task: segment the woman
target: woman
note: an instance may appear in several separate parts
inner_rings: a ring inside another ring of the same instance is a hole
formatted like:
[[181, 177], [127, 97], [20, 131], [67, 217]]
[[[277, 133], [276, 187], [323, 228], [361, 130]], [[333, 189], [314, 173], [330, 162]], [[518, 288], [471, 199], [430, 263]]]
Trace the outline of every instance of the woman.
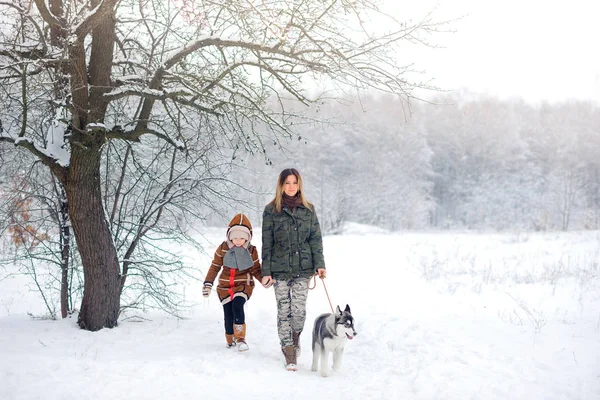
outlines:
[[306, 317], [306, 301], [309, 280], [316, 272], [322, 280], [326, 275], [321, 232], [314, 206], [304, 198], [301, 175], [295, 168], [283, 170], [279, 176], [275, 197], [264, 209], [262, 225], [262, 284], [267, 287], [273, 284], [277, 303], [277, 324], [281, 347], [284, 355], [287, 370], [297, 371], [297, 358], [300, 352], [300, 335], [303, 329]]

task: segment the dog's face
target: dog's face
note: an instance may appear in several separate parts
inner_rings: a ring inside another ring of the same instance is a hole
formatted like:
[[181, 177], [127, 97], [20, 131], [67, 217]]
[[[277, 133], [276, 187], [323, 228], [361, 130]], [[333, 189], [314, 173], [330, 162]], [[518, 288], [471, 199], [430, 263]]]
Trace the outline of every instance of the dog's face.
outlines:
[[348, 339], [352, 340], [357, 334], [354, 328], [354, 320], [352, 315], [350, 309], [349, 305], [346, 305], [345, 311], [341, 311], [340, 307], [337, 306], [335, 315], [336, 329], [338, 335], [342, 337], [345, 335]]

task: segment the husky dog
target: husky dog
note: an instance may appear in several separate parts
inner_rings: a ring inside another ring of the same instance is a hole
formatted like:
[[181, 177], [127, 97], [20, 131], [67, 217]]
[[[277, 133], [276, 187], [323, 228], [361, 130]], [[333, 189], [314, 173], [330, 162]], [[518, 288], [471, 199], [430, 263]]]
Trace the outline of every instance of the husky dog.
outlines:
[[321, 376], [328, 377], [328, 362], [329, 354], [333, 352], [333, 364], [332, 368], [337, 371], [341, 366], [344, 349], [347, 339], [352, 340], [357, 333], [354, 329], [354, 321], [348, 304], [343, 312], [337, 305], [335, 314], [328, 313], [320, 315], [315, 319], [313, 331], [312, 342], [313, 358], [311, 370], [316, 372], [318, 367], [320, 357], [320, 370]]

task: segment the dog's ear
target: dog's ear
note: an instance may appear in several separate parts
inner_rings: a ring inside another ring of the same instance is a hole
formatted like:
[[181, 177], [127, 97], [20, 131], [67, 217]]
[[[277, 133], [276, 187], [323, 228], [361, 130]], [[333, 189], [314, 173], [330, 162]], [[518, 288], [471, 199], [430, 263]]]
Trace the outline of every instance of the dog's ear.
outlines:
[[347, 303], [345, 310], [343, 311], [351, 313], [349, 305]]
[[342, 312], [339, 306], [340, 305], [336, 306], [336, 315], [340, 315], [341, 317], [342, 313]]

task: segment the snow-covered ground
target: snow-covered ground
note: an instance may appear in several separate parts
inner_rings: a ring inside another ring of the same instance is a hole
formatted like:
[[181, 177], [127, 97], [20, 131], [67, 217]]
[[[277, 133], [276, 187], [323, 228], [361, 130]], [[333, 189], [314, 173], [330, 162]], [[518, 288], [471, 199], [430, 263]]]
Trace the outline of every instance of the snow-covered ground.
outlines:
[[[91, 333], [77, 329], [75, 317], [59, 321], [31, 319], [26, 313], [44, 313], [41, 301], [19, 278], [0, 280], [0, 399], [196, 399], [236, 398], [249, 399], [417, 399], [430, 400], [463, 399], [502, 400], [600, 399], [600, 232], [480, 234], [460, 232], [390, 233], [352, 224], [343, 235], [324, 237], [328, 276], [325, 283], [333, 305], [351, 306], [359, 336], [347, 344], [343, 367], [326, 379], [311, 371], [310, 331], [314, 317], [331, 309], [321, 282], [309, 293], [308, 314], [298, 372], [287, 372], [283, 367], [276, 330], [276, 311], [273, 290], [258, 287], [246, 308], [248, 352], [240, 353], [224, 348], [222, 310], [216, 296], [206, 300], [201, 297], [199, 283], [186, 288], [187, 299], [195, 304], [183, 321], [159, 314], [143, 315], [147, 320], [131, 319], [122, 321], [118, 328]], [[213, 251], [223, 238], [224, 229], [213, 229], [206, 235], [208, 255], [198, 254], [182, 248], [191, 263], [206, 272]], [[253, 241], [260, 248], [260, 236]]]

